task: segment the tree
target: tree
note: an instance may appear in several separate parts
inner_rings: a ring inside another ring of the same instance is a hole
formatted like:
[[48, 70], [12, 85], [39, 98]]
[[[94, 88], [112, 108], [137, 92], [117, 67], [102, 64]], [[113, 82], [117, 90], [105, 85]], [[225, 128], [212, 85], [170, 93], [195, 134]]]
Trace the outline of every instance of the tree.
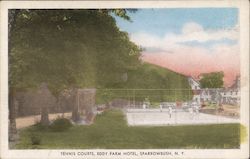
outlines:
[[208, 73], [202, 74], [202, 77], [199, 82], [200, 82], [202, 88], [222, 88], [224, 83], [223, 81], [224, 73], [222, 72], [210, 72], [212, 73]]
[[39, 96], [39, 97], [38, 101], [39, 100], [37, 104], [39, 104], [41, 108], [41, 124], [45, 126], [49, 125], [49, 122], [48, 109], [51, 105], [53, 98], [53, 96], [49, 90], [47, 85], [46, 83], [42, 83], [38, 92]]
[[[119, 77], [129, 69], [133, 69], [139, 64], [140, 48], [133, 43], [129, 41], [127, 33], [120, 31], [116, 24], [114, 19], [109, 13], [113, 13], [125, 19], [130, 20], [126, 13], [128, 11], [123, 9], [101, 10], [9, 10], [9, 90], [10, 108], [10, 113], [15, 112], [14, 108], [15, 94], [18, 90], [37, 89], [43, 83], [45, 83], [54, 96], [58, 96], [61, 91], [67, 89], [72, 89], [75, 93], [77, 88], [92, 87], [106, 87], [122, 81]], [[14, 122], [15, 116], [10, 114], [10, 122]], [[48, 110], [42, 110], [42, 115], [47, 116]]]

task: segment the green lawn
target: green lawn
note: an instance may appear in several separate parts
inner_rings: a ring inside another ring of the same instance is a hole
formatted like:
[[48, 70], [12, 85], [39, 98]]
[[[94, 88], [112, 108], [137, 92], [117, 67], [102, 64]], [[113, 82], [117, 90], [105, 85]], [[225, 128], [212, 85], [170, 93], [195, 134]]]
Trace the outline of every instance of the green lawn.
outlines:
[[[92, 148], [115, 149], [150, 149], [163, 148], [161, 149], [170, 148], [210, 148], [208, 149], [217, 148], [239, 148], [240, 144], [240, 124], [226, 124], [206, 125], [186, 126], [144, 127], [146, 126], [128, 127], [123, 113], [119, 110], [110, 110], [97, 116], [94, 124], [89, 126], [74, 126], [70, 129], [64, 132], [54, 132], [47, 130], [40, 131], [34, 126], [21, 130], [20, 135], [20, 142], [16, 145], [16, 149], [44, 148], [42, 149], [83, 149]], [[41, 136], [41, 145], [31, 145], [30, 136], [31, 133]]]

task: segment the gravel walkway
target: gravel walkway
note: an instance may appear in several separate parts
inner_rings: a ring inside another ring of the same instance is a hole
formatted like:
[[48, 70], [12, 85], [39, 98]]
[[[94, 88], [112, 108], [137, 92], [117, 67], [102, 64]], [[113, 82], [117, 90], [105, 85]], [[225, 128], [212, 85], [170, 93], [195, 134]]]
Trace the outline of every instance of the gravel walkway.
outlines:
[[[17, 129], [19, 129], [27, 127], [33, 125], [39, 121], [40, 121], [41, 115], [32, 115], [34, 116], [21, 117], [17, 118], [16, 121], [16, 125]], [[61, 113], [58, 113], [54, 114], [49, 114], [49, 119], [52, 120], [56, 119], [59, 116], [63, 114]], [[64, 113], [64, 117], [68, 118], [71, 117], [71, 113]]]

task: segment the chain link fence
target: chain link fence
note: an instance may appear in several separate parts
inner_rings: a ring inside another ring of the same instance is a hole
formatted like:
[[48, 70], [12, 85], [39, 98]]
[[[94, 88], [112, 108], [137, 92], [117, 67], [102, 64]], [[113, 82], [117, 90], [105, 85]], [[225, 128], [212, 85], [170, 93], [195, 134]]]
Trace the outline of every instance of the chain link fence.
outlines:
[[[89, 105], [85, 97], [86, 93], [81, 93], [85, 89], [79, 89], [78, 97], [72, 95], [72, 91], [65, 92], [57, 97], [42, 100], [51, 100], [52, 104], [49, 108], [50, 109], [49, 113], [61, 113], [72, 112], [74, 108], [73, 106], [76, 102], [80, 108], [79, 110], [81, 114], [87, 114], [81, 112], [86, 112], [93, 111], [93, 113], [98, 113], [107, 108], [122, 108], [127, 114], [131, 114], [136, 119], [137, 116], [139, 121], [154, 121], [163, 124], [174, 123], [178, 124], [181, 120], [181, 123], [189, 122], [198, 123], [205, 122], [209, 123], [211, 121], [219, 123], [221, 121], [231, 119], [239, 119], [240, 105], [239, 101], [240, 99], [240, 92], [238, 95], [232, 94], [232, 96], [225, 96], [225, 92], [221, 89], [202, 89], [198, 90], [184, 89], [95, 89], [95, 95], [93, 95], [94, 99], [89, 101], [94, 104]], [[36, 115], [40, 114], [40, 108], [39, 103], [36, 102], [39, 95], [33, 92], [18, 94], [18, 109], [19, 116], [23, 116]], [[227, 101], [234, 101], [233, 104]], [[143, 118], [139, 119], [142, 114]], [[152, 115], [154, 116], [151, 120]]]

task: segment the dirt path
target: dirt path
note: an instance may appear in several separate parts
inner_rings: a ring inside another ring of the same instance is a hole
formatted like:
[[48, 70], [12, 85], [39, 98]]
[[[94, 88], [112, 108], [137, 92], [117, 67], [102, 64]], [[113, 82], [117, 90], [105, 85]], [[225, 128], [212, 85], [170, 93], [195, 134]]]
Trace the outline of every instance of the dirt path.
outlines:
[[[33, 125], [38, 122], [40, 121], [41, 115], [33, 115], [35, 116], [21, 117], [16, 119], [16, 123], [17, 129], [19, 129], [27, 127]], [[55, 114], [49, 114], [49, 119], [52, 120], [53, 120], [62, 115], [62, 113], [57, 113]], [[71, 113], [64, 113], [64, 117], [69, 118], [71, 117]]]

